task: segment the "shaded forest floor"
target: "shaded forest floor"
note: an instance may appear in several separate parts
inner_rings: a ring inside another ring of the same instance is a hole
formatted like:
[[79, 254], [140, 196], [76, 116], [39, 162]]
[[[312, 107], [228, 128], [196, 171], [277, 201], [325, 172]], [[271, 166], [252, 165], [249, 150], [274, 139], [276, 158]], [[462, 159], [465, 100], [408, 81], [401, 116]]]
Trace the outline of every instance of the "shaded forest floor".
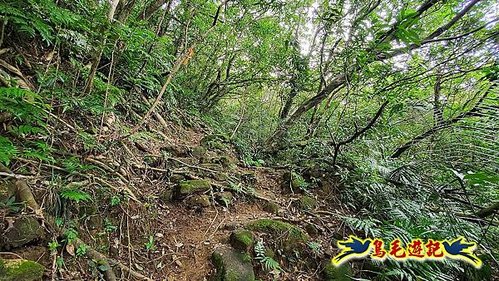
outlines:
[[[217, 273], [211, 259], [214, 249], [230, 242], [231, 233], [261, 219], [267, 218], [297, 226], [307, 238], [292, 245], [286, 245], [287, 229], [277, 233], [260, 228], [253, 232], [255, 242], [261, 240], [283, 269], [276, 271], [267, 270], [255, 257], [254, 242], [249, 250], [257, 277], [264, 280], [276, 277], [280, 280], [322, 280], [324, 266], [335, 252], [334, 237], [341, 238], [345, 232], [339, 221], [338, 179], [329, 172], [316, 170], [312, 167], [303, 170], [303, 177], [295, 175], [286, 167], [248, 167], [240, 161], [231, 143], [222, 136], [214, 135], [200, 122], [191, 120], [189, 125], [179, 125], [159, 119], [148, 122], [147, 129], [138, 133], [138, 138], [107, 143], [105, 152], [88, 151], [76, 157], [85, 165], [92, 165], [87, 172], [70, 171], [67, 167], [45, 164], [26, 159], [19, 159], [13, 167], [13, 171], [30, 171], [33, 176], [26, 178], [44, 212], [57, 217], [59, 222], [93, 248], [132, 271], [115, 269], [121, 280], [142, 280], [132, 273], [138, 273], [155, 280], [208, 280]], [[77, 249], [39, 222], [21, 236], [20, 243], [2, 243], [6, 254], [40, 262], [47, 269], [44, 277], [48, 280], [92, 280], [101, 275], [95, 263], [85, 258], [85, 249]], [[77, 186], [91, 195], [92, 200], [66, 200], [57, 193], [63, 183], [66, 190]], [[84, 151], [72, 137], [71, 131], [56, 137], [60, 146], [73, 151]], [[191, 191], [179, 194], [179, 186], [191, 180], [209, 182], [210, 188]], [[28, 208], [15, 212], [4, 209], [3, 220], [13, 222], [33, 214]], [[126, 126], [113, 115], [113, 122], [106, 125], [111, 134], [116, 128]], [[59, 247], [51, 251], [47, 246], [52, 241], [58, 241]], [[55, 125], [54, 129], [72, 121], [66, 120]]]

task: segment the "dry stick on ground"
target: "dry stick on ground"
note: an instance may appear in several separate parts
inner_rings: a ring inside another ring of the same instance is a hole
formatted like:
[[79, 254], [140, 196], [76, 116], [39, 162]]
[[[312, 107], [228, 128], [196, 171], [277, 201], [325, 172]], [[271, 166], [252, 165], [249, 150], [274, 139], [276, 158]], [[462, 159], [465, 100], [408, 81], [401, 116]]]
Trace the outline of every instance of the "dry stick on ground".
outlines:
[[[137, 203], [141, 204], [141, 203], [137, 198], [133, 192], [126, 186], [119, 188], [111, 184], [105, 180], [101, 178], [94, 175], [90, 175], [90, 176], [82, 173], [76, 172], [72, 172], [72, 174], [86, 178], [90, 180], [94, 180], [112, 189], [117, 192], [122, 192], [123, 190], [127, 192], [130, 198], [131, 199]], [[41, 165], [50, 168], [68, 173], [71, 173], [64, 169], [64, 168], [49, 164], [42, 163]], [[37, 164], [37, 162], [31, 160], [20, 158], [16, 158], [20, 161]]]
[[[164, 128], [165, 130], [169, 130], [169, 129], [168, 125], [164, 119], [157, 111], [154, 110], [152, 111], [157, 120], [159, 121]], [[150, 105], [147, 99], [141, 94], [142, 95], [140, 95], [143, 101], [149, 106], [151, 106]]]

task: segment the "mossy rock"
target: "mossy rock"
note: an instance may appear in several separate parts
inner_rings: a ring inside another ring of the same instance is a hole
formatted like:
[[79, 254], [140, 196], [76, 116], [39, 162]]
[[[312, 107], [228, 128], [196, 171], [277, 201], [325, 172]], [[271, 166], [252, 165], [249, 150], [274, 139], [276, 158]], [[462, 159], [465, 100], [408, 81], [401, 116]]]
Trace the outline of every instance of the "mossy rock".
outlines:
[[206, 180], [184, 180], [179, 182], [179, 183], [176, 187], [174, 194], [175, 194], [175, 198], [181, 198], [194, 193], [203, 192], [208, 190], [212, 187], [210, 181]]
[[325, 281], [349, 281], [351, 280], [352, 272], [350, 267], [348, 264], [344, 264], [338, 267], [332, 264], [331, 260], [327, 260], [323, 262], [324, 266], [322, 274], [324, 278]]
[[202, 194], [200, 195], [194, 195], [190, 197], [186, 200], [186, 203], [191, 207], [208, 207], [211, 205], [210, 198], [208, 195]]
[[311, 210], [315, 209], [317, 205], [317, 201], [313, 198], [309, 196], [302, 196], [297, 202], [297, 206], [302, 210]]
[[247, 230], [237, 230], [233, 232], [232, 232], [230, 236], [230, 243], [233, 248], [242, 252], [248, 252], [253, 246], [254, 240], [252, 232], [251, 232]]
[[21, 259], [0, 259], [0, 281], [33, 281], [42, 279], [45, 268], [37, 262]]
[[247, 229], [259, 232], [267, 233], [280, 240], [282, 246], [284, 250], [292, 250], [300, 247], [309, 240], [308, 234], [303, 231], [298, 227], [288, 223], [277, 220], [267, 219], [258, 219], [247, 224], [246, 227]]
[[17, 248], [30, 243], [36, 241], [43, 239], [45, 235], [44, 231], [40, 224], [36, 218], [27, 216], [26, 216], [16, 218], [11, 228], [4, 233], [0, 237], [0, 249], [8, 249]]
[[271, 214], [273, 214], [277, 215], [279, 211], [279, 205], [273, 202], [266, 202], [263, 206], [263, 210]]
[[226, 246], [223, 246], [216, 249], [215, 250], [212, 255], [212, 261], [216, 269], [216, 274], [212, 280], [221, 281], [255, 281], [255, 276], [252, 263], [251, 258], [247, 253], [241, 253], [236, 250]]

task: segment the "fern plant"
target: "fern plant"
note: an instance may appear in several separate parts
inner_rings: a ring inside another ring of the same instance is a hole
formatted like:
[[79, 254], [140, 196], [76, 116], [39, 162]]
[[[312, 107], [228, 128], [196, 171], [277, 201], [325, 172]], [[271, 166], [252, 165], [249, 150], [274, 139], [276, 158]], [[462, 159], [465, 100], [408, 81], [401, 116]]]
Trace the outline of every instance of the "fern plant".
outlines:
[[84, 201], [83, 202], [91, 201], [92, 198], [91, 195], [83, 191], [76, 189], [64, 189], [60, 191], [60, 196], [64, 199], [76, 202], [77, 203]]
[[278, 275], [283, 271], [279, 263], [271, 257], [267, 256], [266, 254], [266, 250], [264, 244], [263, 239], [261, 239], [255, 244], [254, 248], [256, 256], [255, 259], [259, 261], [262, 266], [262, 268], [266, 271], [273, 273], [274, 275]]
[[18, 153], [18, 149], [14, 146], [10, 140], [2, 136], [0, 136], [0, 163], [2, 163], [8, 166], [10, 163], [11, 159], [15, 157]]

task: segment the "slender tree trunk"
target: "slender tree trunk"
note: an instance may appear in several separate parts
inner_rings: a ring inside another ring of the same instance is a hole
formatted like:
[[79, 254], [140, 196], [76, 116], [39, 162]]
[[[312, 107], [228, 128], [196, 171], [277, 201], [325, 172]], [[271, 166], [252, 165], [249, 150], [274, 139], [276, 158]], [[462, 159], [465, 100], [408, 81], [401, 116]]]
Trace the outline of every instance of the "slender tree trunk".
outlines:
[[[301, 104], [289, 117], [285, 119], [270, 138], [266, 142], [267, 147], [273, 150], [277, 148], [277, 143], [283, 138], [285, 134], [303, 114], [319, 104], [338, 88], [346, 82], [347, 76], [344, 72], [336, 75], [320, 93]], [[405, 48], [392, 50], [391, 52], [382, 52], [371, 49], [366, 50], [370, 56], [368, 64], [377, 61], [383, 61], [398, 55], [418, 48], [443, 33], [450, 28], [462, 18], [475, 5], [482, 0], [471, 0], [464, 8], [445, 24], [438, 28], [423, 40], [421, 44], [413, 44]], [[440, 1], [438, 0], [428, 0], [420, 6], [412, 17], [418, 18], [426, 11]], [[392, 39], [395, 32], [400, 23], [397, 22], [392, 25], [392, 28], [383, 34], [377, 41], [380, 43]], [[345, 72], [349, 74], [360, 70], [360, 66], [356, 66], [348, 70]]]
[[[102, 55], [103, 49], [107, 41], [107, 37], [106, 39], [105, 37], [100, 47], [98, 54], [94, 59], [92, 62], [90, 73], [86, 84], [84, 89], [84, 93], [87, 94], [91, 92], [93, 87], [93, 81], [95, 77], [97, 70], [98, 66], [100, 63]], [[112, 23], [116, 9], [119, 3], [119, 0], [113, 0], [110, 9], [108, 13], [108, 19], [109, 23]]]

